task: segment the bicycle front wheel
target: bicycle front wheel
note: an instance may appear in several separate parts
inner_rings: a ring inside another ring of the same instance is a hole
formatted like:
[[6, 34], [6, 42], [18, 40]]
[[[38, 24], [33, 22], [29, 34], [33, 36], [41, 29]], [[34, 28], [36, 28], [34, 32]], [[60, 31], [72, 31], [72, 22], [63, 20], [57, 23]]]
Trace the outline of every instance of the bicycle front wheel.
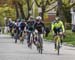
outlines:
[[58, 41], [58, 47], [57, 48], [58, 54], [59, 56], [60, 48], [60, 43]]
[[60, 51], [60, 39], [59, 36], [56, 42], [56, 46], [58, 56], [59, 55]]

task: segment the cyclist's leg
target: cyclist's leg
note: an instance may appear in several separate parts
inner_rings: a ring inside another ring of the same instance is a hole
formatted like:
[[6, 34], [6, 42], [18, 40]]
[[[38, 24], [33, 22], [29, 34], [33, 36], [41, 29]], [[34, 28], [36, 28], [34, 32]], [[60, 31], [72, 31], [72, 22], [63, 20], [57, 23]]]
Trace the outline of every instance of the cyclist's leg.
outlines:
[[43, 48], [43, 36], [42, 32], [39, 32], [39, 40], [42, 50]]
[[16, 30], [14, 38], [15, 38], [15, 43], [17, 43], [18, 35], [18, 31]]
[[20, 41], [22, 44], [24, 40], [24, 30], [21, 30]]
[[25, 37], [24, 33], [24, 29], [22, 32], [22, 40], [21, 40], [23, 44], [24, 40], [24, 35]]
[[29, 47], [30, 44], [30, 32], [28, 32], [27, 34], [28, 38], [27, 36], [27, 43]]
[[42, 33], [40, 37], [41, 37], [42, 49], [43, 47], [43, 34]]
[[19, 40], [21, 40], [22, 32], [20, 29], [19, 34]]
[[60, 40], [62, 46], [63, 41], [63, 35], [60, 36], [61, 40], [60, 38], [61, 42]]
[[37, 46], [38, 38], [38, 31], [36, 29], [33, 33], [33, 42], [35, 46]]
[[54, 40], [54, 47], [56, 50], [56, 39], [55, 41], [56, 37], [55, 35]]
[[60, 38], [61, 46], [63, 42], [63, 35], [62, 30], [63, 29], [59, 28], [59, 32], [60, 36], [61, 40]]
[[33, 30], [33, 41], [34, 45], [36, 45], [35, 41], [36, 43], [35, 38], [35, 34]]
[[14, 28], [12, 28], [12, 37], [14, 37]]

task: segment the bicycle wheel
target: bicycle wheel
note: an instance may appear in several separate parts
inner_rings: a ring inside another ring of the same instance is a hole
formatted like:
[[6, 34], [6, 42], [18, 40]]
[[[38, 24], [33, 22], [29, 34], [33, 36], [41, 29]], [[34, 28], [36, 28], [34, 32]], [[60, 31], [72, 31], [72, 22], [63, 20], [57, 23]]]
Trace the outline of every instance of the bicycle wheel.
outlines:
[[20, 37], [20, 43], [24, 44], [23, 43], [24, 41], [23, 37]]
[[14, 29], [12, 28], [11, 33], [12, 39], [14, 36]]
[[60, 50], [60, 37], [58, 35], [57, 39], [58, 38], [56, 42], [56, 45], [57, 53], [59, 56]]
[[40, 45], [40, 51], [41, 55], [43, 50], [42, 49], [42, 42]]
[[16, 32], [14, 35], [15, 43], [17, 43], [18, 38], [18, 34]]
[[31, 32], [30, 36], [29, 47], [32, 48], [33, 38], [33, 34]]
[[58, 50], [57, 48], [58, 54], [59, 56], [60, 48], [60, 43], [58, 41], [58, 48], [57, 46]]
[[42, 53], [43, 49], [42, 51], [43, 46], [42, 48], [43, 45], [43, 42], [41, 37], [39, 37], [38, 48], [39, 53], [43, 54]]
[[37, 47], [38, 52], [42, 54], [42, 46], [41, 45]]
[[20, 39], [20, 43], [22, 43], [23, 45], [24, 39], [24, 32], [21, 32]]

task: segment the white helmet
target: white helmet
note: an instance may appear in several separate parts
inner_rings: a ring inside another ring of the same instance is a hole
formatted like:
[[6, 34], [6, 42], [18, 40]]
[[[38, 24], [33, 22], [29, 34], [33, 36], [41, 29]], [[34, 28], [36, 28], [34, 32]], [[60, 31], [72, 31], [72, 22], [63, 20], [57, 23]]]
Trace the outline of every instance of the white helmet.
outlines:
[[33, 19], [35, 17], [31, 16], [30, 15], [30, 19]]
[[41, 16], [38, 16], [35, 18], [41, 20], [42, 19]]
[[57, 20], [59, 20], [59, 17], [54, 18]]

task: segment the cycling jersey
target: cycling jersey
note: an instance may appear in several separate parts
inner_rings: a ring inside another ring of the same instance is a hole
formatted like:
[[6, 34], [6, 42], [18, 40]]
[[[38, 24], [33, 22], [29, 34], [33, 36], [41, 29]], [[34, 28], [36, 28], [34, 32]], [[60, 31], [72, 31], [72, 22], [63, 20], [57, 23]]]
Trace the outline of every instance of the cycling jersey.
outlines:
[[39, 33], [43, 33], [43, 28], [45, 28], [44, 24], [41, 22], [40, 23], [36, 23], [34, 26], [36, 30], [37, 29]]
[[65, 32], [64, 26], [62, 21], [57, 21], [59, 22], [53, 22], [52, 25], [52, 30], [54, 33], [54, 30], [57, 30], [59, 33], [61, 29], [63, 33], [64, 32]]
[[34, 31], [34, 22], [33, 21], [29, 21], [28, 23], [27, 21], [27, 30], [32, 31]]
[[23, 21], [20, 25], [20, 28], [23, 32], [26, 25]]

